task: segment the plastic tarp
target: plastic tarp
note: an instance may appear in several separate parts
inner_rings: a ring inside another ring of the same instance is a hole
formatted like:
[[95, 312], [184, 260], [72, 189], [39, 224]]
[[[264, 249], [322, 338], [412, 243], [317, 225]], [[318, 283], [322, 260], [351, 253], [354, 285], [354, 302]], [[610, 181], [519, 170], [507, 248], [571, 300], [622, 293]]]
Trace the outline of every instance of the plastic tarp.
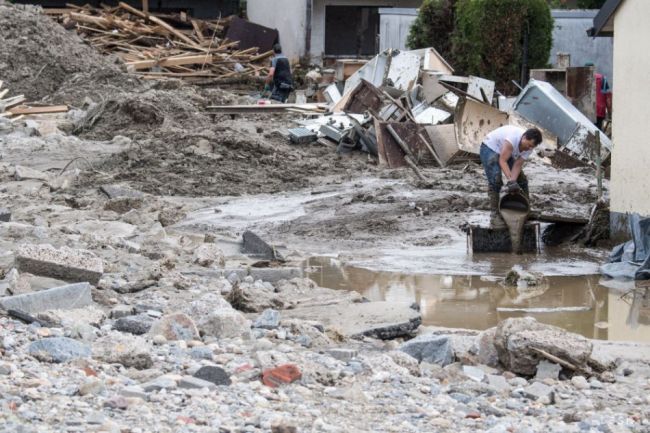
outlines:
[[619, 279], [624, 279], [645, 280], [650, 279], [650, 218], [641, 218], [638, 214], [634, 214], [629, 217], [628, 223], [632, 236], [632, 240], [618, 246], [614, 248], [610, 256], [609, 262], [601, 267], [601, 273], [606, 276]]

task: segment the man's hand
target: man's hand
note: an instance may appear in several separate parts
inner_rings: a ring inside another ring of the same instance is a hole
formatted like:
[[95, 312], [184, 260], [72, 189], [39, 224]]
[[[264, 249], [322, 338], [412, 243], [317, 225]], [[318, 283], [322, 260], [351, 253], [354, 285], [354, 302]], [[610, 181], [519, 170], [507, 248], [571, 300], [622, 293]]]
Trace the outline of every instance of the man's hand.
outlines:
[[519, 184], [515, 181], [511, 181], [513, 180], [509, 181], [508, 182], [505, 187], [507, 193], [513, 193], [520, 192], [521, 190], [521, 188]]

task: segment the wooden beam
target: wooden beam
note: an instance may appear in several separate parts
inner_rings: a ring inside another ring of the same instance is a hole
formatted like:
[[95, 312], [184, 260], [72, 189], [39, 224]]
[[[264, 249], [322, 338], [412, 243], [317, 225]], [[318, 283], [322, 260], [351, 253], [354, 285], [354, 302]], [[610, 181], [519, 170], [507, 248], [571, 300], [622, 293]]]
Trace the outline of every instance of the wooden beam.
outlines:
[[18, 115], [41, 114], [60, 113], [68, 111], [68, 105], [59, 105], [57, 106], [47, 106], [35, 107], [21, 106], [12, 108], [8, 111], [14, 115]]
[[142, 70], [149, 69], [156, 66], [165, 67], [197, 64], [212, 63], [212, 55], [208, 54], [196, 55], [179, 57], [175, 57], [128, 62], [126, 64], [128, 68], [132, 68], [135, 70]]
[[149, 0], [142, 0], [142, 9], [144, 13], [149, 13]]

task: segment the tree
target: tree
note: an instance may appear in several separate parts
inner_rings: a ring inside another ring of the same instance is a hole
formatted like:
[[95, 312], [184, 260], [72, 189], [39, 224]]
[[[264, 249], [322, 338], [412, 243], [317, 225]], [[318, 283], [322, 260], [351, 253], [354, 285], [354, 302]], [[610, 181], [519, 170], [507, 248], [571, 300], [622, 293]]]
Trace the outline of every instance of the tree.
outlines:
[[464, 74], [481, 76], [495, 81], [499, 90], [511, 93], [515, 90], [510, 80], [519, 81], [522, 69], [539, 68], [547, 65], [552, 45], [553, 20], [546, 0], [458, 0], [456, 4], [456, 23], [454, 31], [452, 52], [456, 67]]
[[419, 10], [419, 14], [410, 29], [407, 41], [407, 46], [411, 49], [417, 49], [431, 47], [435, 48], [446, 60], [453, 64], [451, 57], [451, 47], [452, 49], [451, 37], [454, 27], [455, 16], [454, 15], [454, 8], [455, 0], [424, 0]]
[[583, 9], [601, 9], [604, 4], [606, 0], [578, 0], [578, 5], [577, 3], [578, 8]]

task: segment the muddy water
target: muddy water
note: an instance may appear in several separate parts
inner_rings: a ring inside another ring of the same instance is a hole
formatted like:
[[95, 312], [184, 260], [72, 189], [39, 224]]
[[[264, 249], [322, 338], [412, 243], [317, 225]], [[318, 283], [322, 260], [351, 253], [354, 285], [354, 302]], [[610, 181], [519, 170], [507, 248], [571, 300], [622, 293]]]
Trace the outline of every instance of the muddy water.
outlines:
[[512, 247], [512, 251], [515, 253], [521, 253], [521, 245], [524, 225], [528, 216], [528, 212], [515, 209], [501, 209], [501, 214], [505, 222], [509, 229]]
[[531, 316], [542, 322], [555, 325], [590, 338], [650, 342], [650, 297], [629, 295], [622, 297], [620, 292], [614, 293], [601, 284], [598, 276], [553, 276], [544, 279], [541, 285], [524, 289], [505, 289], [495, 278], [475, 276], [461, 276], [381, 272], [350, 266], [342, 266], [337, 260], [329, 258], [311, 258], [306, 263], [307, 275], [321, 286], [345, 290], [356, 290], [371, 300], [387, 300], [417, 302], [421, 309], [424, 325], [477, 329], [484, 329], [497, 325], [499, 321], [511, 317]]

